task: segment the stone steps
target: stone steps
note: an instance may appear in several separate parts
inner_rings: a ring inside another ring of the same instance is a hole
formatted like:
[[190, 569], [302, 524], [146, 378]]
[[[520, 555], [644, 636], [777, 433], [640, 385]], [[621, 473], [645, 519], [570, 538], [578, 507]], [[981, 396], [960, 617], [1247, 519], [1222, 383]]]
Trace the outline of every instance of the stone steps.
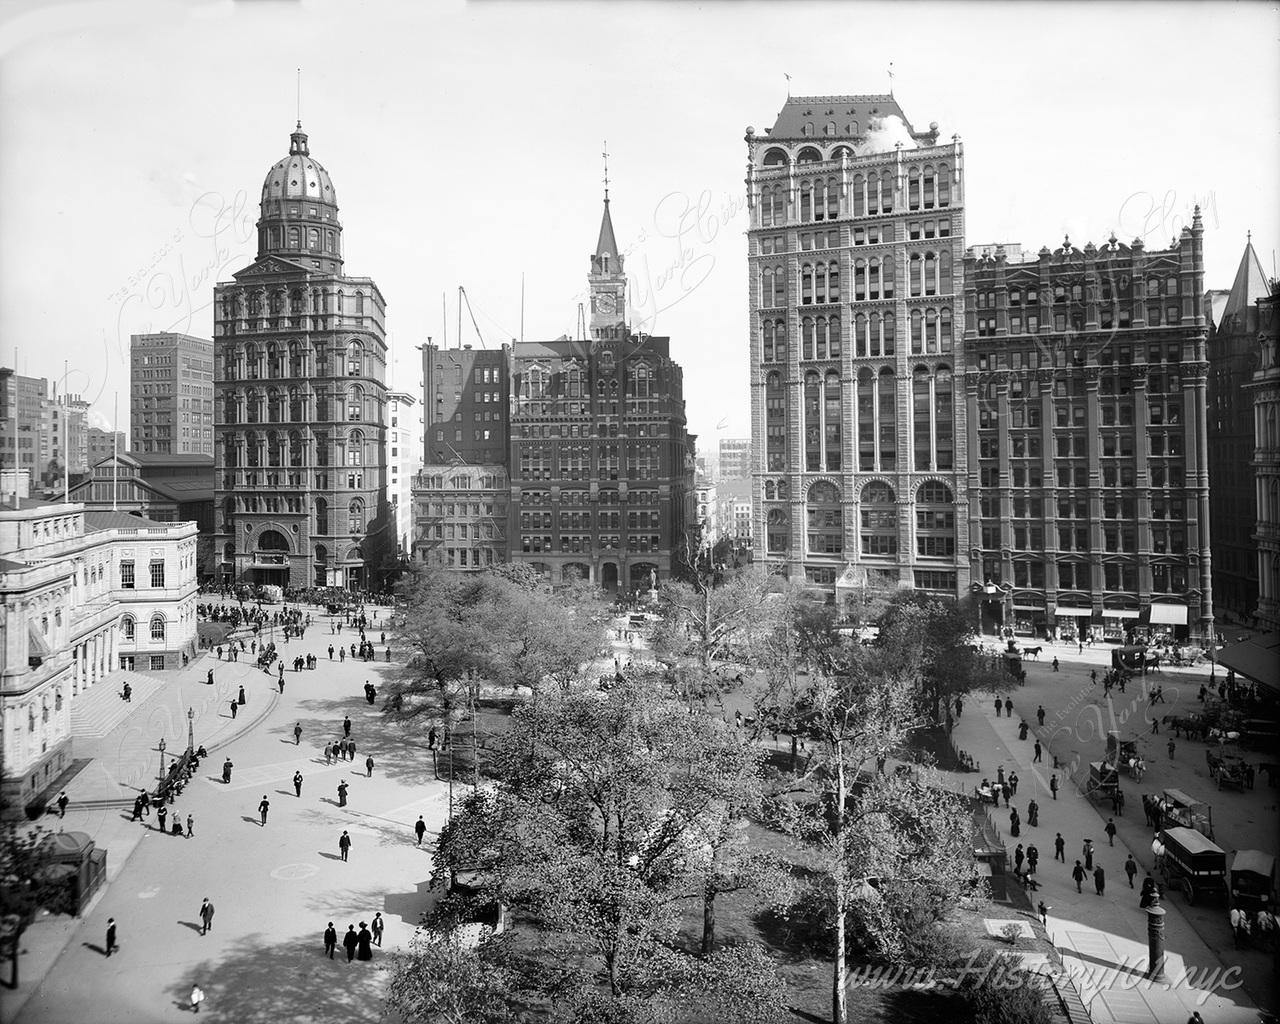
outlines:
[[[133, 671], [116, 670], [76, 697], [71, 708], [71, 736], [82, 740], [103, 738], [124, 721], [136, 707], [144, 703], [159, 690], [168, 684], [164, 679]], [[120, 695], [126, 680], [131, 686], [131, 703], [123, 700]]]

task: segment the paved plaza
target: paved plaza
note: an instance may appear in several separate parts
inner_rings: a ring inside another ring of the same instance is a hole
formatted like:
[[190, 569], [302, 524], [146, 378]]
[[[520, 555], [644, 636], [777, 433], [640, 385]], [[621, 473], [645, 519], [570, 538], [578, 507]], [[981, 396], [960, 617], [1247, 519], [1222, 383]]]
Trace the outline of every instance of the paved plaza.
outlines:
[[[436, 780], [424, 737], [387, 724], [363, 696], [366, 679], [378, 687], [396, 663], [328, 660], [329, 618], [311, 608], [316, 621], [303, 639], [280, 645], [287, 664], [298, 653], [320, 656], [316, 670], [285, 673], [285, 691], [248, 660], [229, 665], [209, 654], [167, 680], [167, 686], [140, 701], [105, 736], [92, 740], [99, 758], [68, 787], [71, 804], [64, 821], [48, 816], [46, 826], [86, 831], [108, 852], [108, 884], [81, 918], [42, 918], [24, 936], [20, 988], [0, 991], [0, 1018], [26, 1024], [169, 1021], [184, 1013], [193, 982], [208, 994], [200, 1016], [226, 1022], [352, 1022], [380, 1020], [386, 951], [406, 943], [428, 901], [432, 842], [447, 813], [447, 784]], [[130, 806], [104, 806], [115, 790], [130, 800], [148, 773], [153, 780], [160, 762], [155, 743], [163, 733], [170, 752], [186, 748], [187, 708], [193, 708], [195, 743], [210, 750], [197, 776], [171, 806], [171, 813], [195, 817], [192, 839], [157, 832], [155, 815], [132, 823]], [[341, 936], [350, 924], [370, 921], [380, 911], [387, 929], [372, 962], [347, 962], [341, 944], [333, 961], [322, 956], [322, 932], [331, 920]], [[325, 765], [323, 746], [343, 736], [343, 716], [351, 716], [356, 760]], [[116, 918], [119, 948], [108, 960], [103, 950], [107, 919]], [[204, 896], [215, 905], [213, 928], [202, 937], [198, 912]], [[242, 684], [248, 701], [233, 721], [228, 706]], [[421, 848], [415, 847], [414, 823], [421, 814], [430, 828]], [[345, 829], [353, 840], [348, 863], [340, 860], [338, 840]], [[350, 787], [347, 807], [339, 808], [336, 787], [345, 778]], [[221, 765], [228, 756], [234, 764], [231, 784], [222, 784]], [[264, 794], [271, 805], [265, 828], [257, 810]], [[296, 770], [305, 776], [300, 799], [291, 784]], [[365, 777], [367, 755], [376, 759], [372, 778]], [[299, 722], [304, 730], [297, 746], [292, 731]], [[215, 669], [215, 686], [205, 683], [208, 668]], [[343, 642], [359, 638], [344, 628]], [[376, 641], [382, 625], [367, 632]]]

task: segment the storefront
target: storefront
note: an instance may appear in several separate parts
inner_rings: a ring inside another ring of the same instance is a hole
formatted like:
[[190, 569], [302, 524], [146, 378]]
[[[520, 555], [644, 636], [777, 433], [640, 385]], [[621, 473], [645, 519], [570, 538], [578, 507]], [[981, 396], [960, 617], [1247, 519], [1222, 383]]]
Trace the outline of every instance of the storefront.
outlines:
[[1090, 605], [1082, 604], [1059, 603], [1055, 609], [1055, 619], [1057, 627], [1057, 638], [1066, 642], [1081, 642], [1089, 636], [1088, 629], [1094, 612]]
[[1124, 643], [1128, 632], [1136, 625], [1141, 612], [1136, 608], [1103, 607], [1100, 620], [1101, 632], [1101, 641], [1115, 643]]
[[1015, 637], [1031, 639], [1046, 639], [1049, 629], [1049, 623], [1044, 599], [1033, 595], [1015, 593], [1012, 598], [1013, 616], [1013, 629]]
[[1188, 610], [1185, 604], [1170, 602], [1153, 602], [1149, 609], [1141, 615], [1140, 624], [1135, 630], [1135, 635], [1144, 642], [1154, 645], [1176, 642], [1187, 638]]

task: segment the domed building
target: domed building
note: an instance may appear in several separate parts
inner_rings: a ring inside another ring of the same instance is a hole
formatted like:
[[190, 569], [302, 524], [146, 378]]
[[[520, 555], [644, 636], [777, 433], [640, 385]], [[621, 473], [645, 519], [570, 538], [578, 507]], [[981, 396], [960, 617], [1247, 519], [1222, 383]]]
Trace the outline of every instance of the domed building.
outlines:
[[300, 121], [290, 137], [288, 153], [270, 167], [262, 185], [256, 261], [215, 287], [215, 575], [219, 582], [371, 589], [391, 538], [387, 526], [385, 431], [387, 354], [384, 299], [373, 279], [345, 275], [336, 191], [328, 171], [312, 155]]

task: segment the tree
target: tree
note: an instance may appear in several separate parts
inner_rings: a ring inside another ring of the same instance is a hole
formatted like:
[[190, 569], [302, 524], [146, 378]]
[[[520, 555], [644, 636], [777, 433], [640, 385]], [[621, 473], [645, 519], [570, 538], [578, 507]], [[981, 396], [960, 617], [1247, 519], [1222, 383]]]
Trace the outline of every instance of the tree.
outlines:
[[418, 929], [405, 952], [392, 952], [385, 1006], [408, 1024], [442, 1021], [448, 1024], [504, 1024], [515, 1019], [510, 1008], [512, 993], [511, 979], [503, 966], [481, 952], [465, 948], [456, 936]]
[[[717, 813], [749, 805], [759, 784], [757, 754], [717, 719], [689, 712], [663, 695], [652, 677], [630, 672], [605, 694], [545, 689], [513, 713], [513, 726], [500, 741], [492, 766], [500, 784], [492, 795], [468, 802], [441, 835], [435, 853], [439, 879], [461, 866], [483, 863], [485, 894], [540, 922], [554, 933], [577, 937], [600, 966], [614, 1013], [630, 1001], [668, 998], [677, 975], [685, 986], [711, 985], [709, 971], [674, 947], [678, 906], [705, 860], [699, 860]], [[660, 954], [682, 968], [655, 976], [650, 968]], [[754, 979], [776, 995], [777, 981]]]
[[922, 703], [934, 721], [939, 723], [945, 716], [945, 706], [955, 698], [977, 689], [1003, 688], [1009, 684], [1009, 676], [999, 672], [993, 681], [990, 673], [984, 671], [980, 658], [968, 641], [971, 631], [971, 618], [957, 600], [919, 591], [904, 591], [895, 596], [881, 621], [879, 645], [911, 668], [920, 680]]

